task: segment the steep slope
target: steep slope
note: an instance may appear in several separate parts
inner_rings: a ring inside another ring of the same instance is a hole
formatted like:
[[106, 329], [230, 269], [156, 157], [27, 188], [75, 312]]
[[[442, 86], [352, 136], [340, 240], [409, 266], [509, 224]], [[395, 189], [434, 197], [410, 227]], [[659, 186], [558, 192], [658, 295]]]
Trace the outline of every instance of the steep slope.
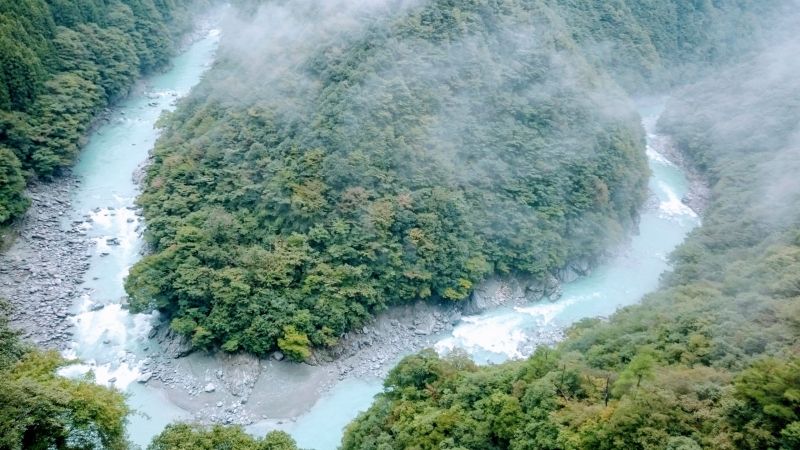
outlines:
[[800, 188], [796, 177], [800, 148], [800, 86], [796, 54], [800, 44], [795, 37], [741, 63], [678, 91], [659, 124], [663, 130], [673, 134], [685, 155], [710, 178], [714, 198], [702, 225], [672, 257], [675, 270], [665, 278], [662, 290], [647, 297], [642, 304], [624, 309], [609, 320], [586, 320], [571, 329], [567, 340], [555, 349], [539, 349], [531, 359], [482, 369], [461, 358], [441, 359], [431, 352], [409, 357], [386, 379], [385, 390], [370, 409], [349, 427], [343, 449], [435, 448], [592, 449], [636, 448], [667, 449], [792, 449], [800, 447], [800, 355], [798, 349], [800, 298]]
[[71, 164], [80, 149], [85, 134], [92, 121], [107, 105], [126, 94], [140, 74], [155, 70], [167, 63], [175, 48], [177, 39], [192, 27], [187, 8], [203, 3], [189, 0], [82, 0], [78, 1], [4, 0], [0, 2], [0, 227], [23, 213], [29, 203], [23, 194], [26, 179], [51, 177], [60, 169]]

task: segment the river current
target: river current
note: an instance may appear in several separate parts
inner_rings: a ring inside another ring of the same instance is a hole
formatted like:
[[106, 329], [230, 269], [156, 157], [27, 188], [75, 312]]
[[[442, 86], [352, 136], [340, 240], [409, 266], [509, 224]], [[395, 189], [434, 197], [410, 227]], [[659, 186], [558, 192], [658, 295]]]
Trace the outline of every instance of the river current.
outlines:
[[[122, 305], [124, 279], [130, 266], [141, 257], [142, 244], [139, 231], [143, 224], [133, 207], [139, 189], [131, 176], [146, 159], [158, 136], [154, 125], [161, 114], [174, 108], [176, 99], [187, 94], [211, 64], [219, 38], [219, 31], [212, 31], [174, 59], [171, 70], [144, 80], [147, 88], [115, 107], [108, 122], [93, 132], [73, 171], [82, 182], [73, 196], [74, 215], [64, 221], [90, 216], [84, 227], [88, 236], [96, 242], [86, 277], [87, 292], [73, 304], [74, 338], [68, 356], [80, 358], [83, 362], [64, 371], [67, 376], [92, 370], [98, 383], [114, 385], [128, 394], [129, 404], [136, 412], [128, 427], [132, 441], [143, 446], [169, 422], [191, 418], [189, 413], [176, 406], [156, 387], [136, 382], [148, 365], [145, 353], [157, 345], [147, 337], [158, 318], [157, 313], [132, 315]], [[682, 171], [663, 156], [658, 147], [662, 141], [655, 133], [655, 122], [660, 112], [659, 101], [641, 105], [644, 126], [648, 134], [647, 154], [652, 174], [649, 187], [654, 199], [642, 214], [638, 233], [620, 253], [594, 270], [591, 275], [563, 285], [563, 297], [556, 301], [492, 310], [476, 316], [466, 316], [451, 331], [440, 337], [435, 347], [442, 354], [457, 348], [465, 350], [479, 363], [498, 363], [508, 359], [525, 357], [530, 351], [531, 336], [542, 330], [560, 330], [581, 318], [610, 316], [618, 308], [636, 303], [647, 293], [657, 289], [660, 274], [669, 268], [667, 256], [699, 222], [697, 215], [679, 200], [688, 192], [688, 183]], [[280, 427], [292, 434], [302, 448], [324, 450], [337, 448], [344, 426], [371, 403], [372, 397], [382, 389], [380, 379], [347, 379], [339, 382], [305, 414], [280, 424], [272, 421], [252, 425], [247, 429], [256, 435]]]

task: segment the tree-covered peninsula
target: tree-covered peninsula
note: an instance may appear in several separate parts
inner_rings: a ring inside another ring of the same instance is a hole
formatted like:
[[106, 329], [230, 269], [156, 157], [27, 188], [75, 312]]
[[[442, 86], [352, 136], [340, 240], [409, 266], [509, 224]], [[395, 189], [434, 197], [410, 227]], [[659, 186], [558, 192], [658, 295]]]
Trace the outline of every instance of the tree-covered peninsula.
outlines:
[[[379, 17], [366, 12], [340, 27], [336, 15], [321, 22], [319, 35], [271, 36], [223, 38], [217, 63], [195, 92], [164, 123], [164, 135], [155, 150], [140, 203], [148, 221], [147, 238], [154, 251], [132, 269], [126, 285], [135, 310], [158, 308], [171, 316], [173, 329], [190, 337], [195, 348], [264, 353], [278, 347], [297, 360], [307, 357], [311, 346], [333, 345], [343, 333], [363, 323], [381, 308], [415, 299], [463, 300], [487, 274], [522, 273], [544, 280], [571, 261], [595, 259], [634, 228], [638, 209], [644, 198], [647, 175], [641, 127], [623, 92], [594, 56], [587, 57], [575, 37], [592, 24], [565, 22], [562, 15], [575, 6], [530, 2], [432, 2], [409, 6], [399, 3]], [[655, 50], [638, 61], [659, 57]], [[242, 28], [259, 26], [243, 19]]]
[[326, 346], [385, 307], [415, 299], [461, 301], [489, 274], [521, 274], [545, 281], [571, 261], [593, 261], [634, 231], [648, 176], [639, 121], [623, 89], [663, 87], [746, 46], [732, 26], [756, 31], [760, 5], [738, 2], [690, 5], [684, 2], [475, 1], [386, 2], [376, 10], [348, 11], [348, 2], [328, 9], [303, 2], [241, 2], [246, 10], [220, 48], [218, 62], [194, 93], [163, 121], [164, 134], [155, 149], [140, 202], [148, 222], [146, 237], [153, 251], [131, 270], [126, 286], [135, 311], [158, 309], [170, 316], [172, 329], [190, 338], [194, 348], [264, 353], [278, 347], [295, 359], [304, 359], [312, 346]]

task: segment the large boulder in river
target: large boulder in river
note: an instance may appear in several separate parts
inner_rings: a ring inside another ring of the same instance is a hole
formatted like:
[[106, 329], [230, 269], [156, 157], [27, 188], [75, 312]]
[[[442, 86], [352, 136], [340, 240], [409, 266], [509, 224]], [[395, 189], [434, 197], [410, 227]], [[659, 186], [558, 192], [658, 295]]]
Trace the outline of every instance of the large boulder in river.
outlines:
[[521, 296], [511, 285], [508, 280], [496, 277], [492, 277], [479, 284], [474, 290], [469, 298], [464, 305], [463, 309], [465, 314], [478, 314], [489, 309], [497, 307], [508, 302], [512, 298], [516, 296]]

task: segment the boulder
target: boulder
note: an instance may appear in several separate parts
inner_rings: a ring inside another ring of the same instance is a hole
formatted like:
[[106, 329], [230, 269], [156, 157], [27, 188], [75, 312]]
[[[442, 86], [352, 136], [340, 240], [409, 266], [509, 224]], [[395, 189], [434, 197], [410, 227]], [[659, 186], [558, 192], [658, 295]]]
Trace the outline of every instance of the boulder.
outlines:
[[143, 384], [149, 382], [150, 380], [153, 376], [152, 372], [144, 372], [138, 377], [137, 382]]
[[186, 337], [175, 332], [166, 323], [159, 326], [155, 336], [156, 340], [160, 343], [164, 355], [175, 359], [186, 356], [192, 352], [191, 341]]

